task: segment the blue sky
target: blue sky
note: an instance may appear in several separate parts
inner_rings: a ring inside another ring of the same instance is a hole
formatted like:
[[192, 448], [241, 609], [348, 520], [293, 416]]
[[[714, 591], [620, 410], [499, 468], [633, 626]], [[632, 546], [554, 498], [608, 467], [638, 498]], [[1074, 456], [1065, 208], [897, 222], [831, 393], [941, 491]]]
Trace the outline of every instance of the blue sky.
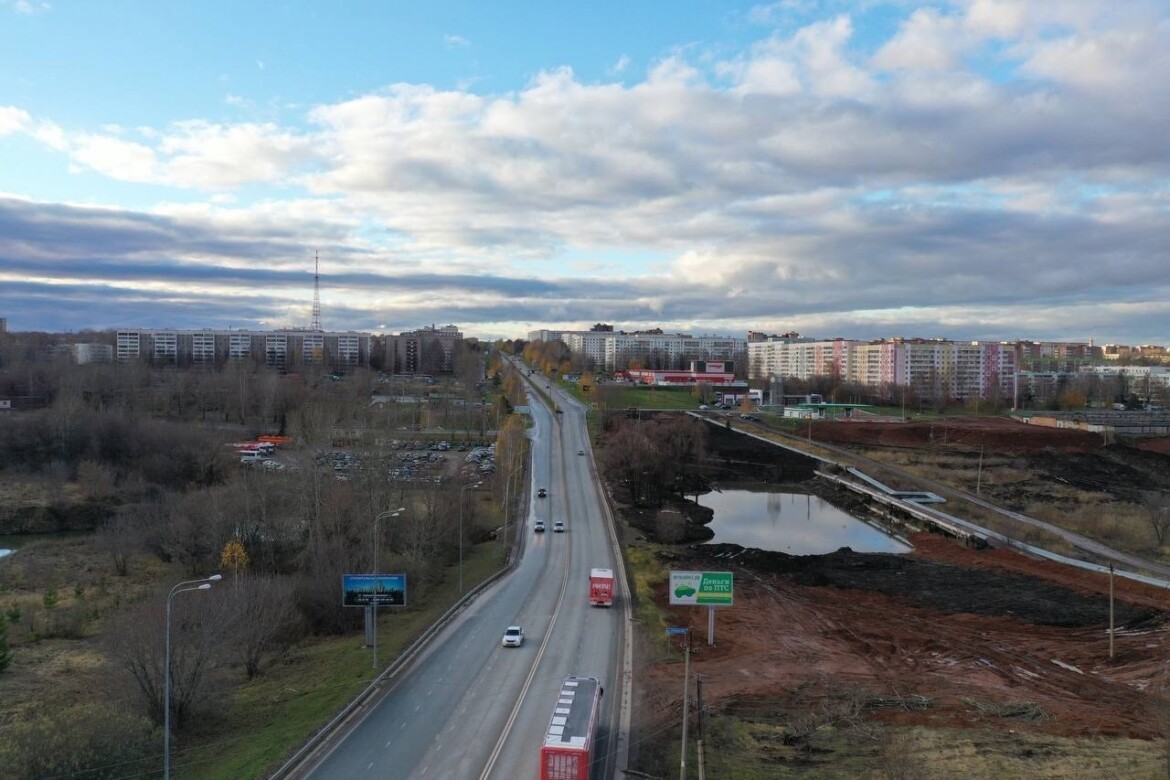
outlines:
[[1094, 340], [1123, 343], [1170, 343], [1170, 254], [1167, 250], [1170, 158], [1170, 15], [1164, 2], [944, 0], [929, 5], [898, 0], [559, 4], [348, 2], [343, 3], [111, 2], [0, 0], [0, 313], [14, 330], [306, 326], [310, 319], [313, 252], [321, 254], [323, 327], [372, 331], [454, 323], [472, 336], [519, 336], [537, 327], [659, 327], [693, 333], [798, 332], [812, 336]]

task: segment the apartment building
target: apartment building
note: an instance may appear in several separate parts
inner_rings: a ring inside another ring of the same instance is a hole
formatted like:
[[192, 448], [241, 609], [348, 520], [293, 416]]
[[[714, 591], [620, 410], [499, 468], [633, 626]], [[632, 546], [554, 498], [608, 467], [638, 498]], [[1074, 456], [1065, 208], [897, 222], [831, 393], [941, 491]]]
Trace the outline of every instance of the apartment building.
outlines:
[[412, 331], [407, 331], [395, 336], [386, 336], [387, 348], [386, 352], [390, 359], [387, 369], [397, 374], [411, 374], [453, 370], [456, 344], [463, 340], [463, 335], [455, 324], [437, 328], [433, 325]]
[[750, 341], [746, 342], [749, 364], [748, 377], [757, 379], [775, 377], [808, 378], [814, 376], [837, 376], [847, 379], [853, 371], [854, 348], [863, 343], [839, 338], [824, 340], [785, 335], [769, 337], [765, 340]]
[[604, 357], [602, 363], [608, 372], [629, 366], [631, 361], [641, 362], [645, 367], [664, 368], [685, 365], [692, 360], [734, 361], [738, 353], [746, 351], [747, 343], [743, 338], [720, 336], [694, 336], [656, 332], [603, 334]]
[[837, 376], [845, 380], [873, 387], [888, 385], [912, 387], [921, 397], [983, 398], [1012, 396], [1018, 364], [1015, 345], [983, 341], [962, 342], [940, 339], [887, 339], [865, 342], [842, 339], [821, 340], [784, 336], [748, 342], [749, 378], [787, 377], [805, 379], [817, 376]]
[[613, 332], [583, 331], [564, 332], [559, 336], [573, 354], [584, 357], [585, 367], [590, 369], [605, 366], [606, 344], [606, 338], [613, 336]]
[[195, 366], [218, 366], [233, 360], [262, 359], [265, 364], [284, 371], [298, 366], [320, 365], [336, 369], [369, 364], [370, 335], [351, 332], [330, 332], [295, 329], [278, 331], [158, 330], [154, 329], [118, 329], [113, 350], [119, 363], [144, 360], [156, 365]]

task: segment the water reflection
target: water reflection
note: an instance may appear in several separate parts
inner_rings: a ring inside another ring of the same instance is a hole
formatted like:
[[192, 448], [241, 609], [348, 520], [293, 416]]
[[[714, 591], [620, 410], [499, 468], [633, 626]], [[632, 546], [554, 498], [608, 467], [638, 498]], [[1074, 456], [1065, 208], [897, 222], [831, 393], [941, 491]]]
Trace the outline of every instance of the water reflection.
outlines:
[[727, 543], [796, 555], [824, 554], [846, 546], [858, 552], [907, 552], [910, 548], [893, 538], [845, 513], [819, 497], [806, 494], [765, 491], [725, 490], [700, 496], [699, 503], [714, 510], [714, 519], [709, 526], [715, 535], [710, 543]]
[[0, 557], [3, 557], [13, 552], [13, 550], [0, 548]]

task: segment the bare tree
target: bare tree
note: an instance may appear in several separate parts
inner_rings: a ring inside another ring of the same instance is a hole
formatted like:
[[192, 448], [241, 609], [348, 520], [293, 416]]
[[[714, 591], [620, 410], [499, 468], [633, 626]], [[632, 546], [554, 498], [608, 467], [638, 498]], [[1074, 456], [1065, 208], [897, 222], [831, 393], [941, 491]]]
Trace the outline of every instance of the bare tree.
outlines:
[[228, 642], [235, 657], [242, 663], [249, 680], [258, 674], [264, 657], [283, 648], [298, 633], [299, 621], [293, 597], [293, 583], [289, 580], [272, 576], [243, 573], [233, 579], [229, 587], [221, 588], [220, 593], [226, 602], [225, 611], [229, 617]]
[[[178, 728], [209, 695], [208, 675], [218, 662], [214, 651], [221, 643], [221, 630], [224, 624], [217, 599], [209, 598], [203, 593], [189, 593], [173, 599], [169, 632], [171, 643], [171, 676], [170, 697], [172, 721]], [[109, 654], [114, 663], [133, 679], [147, 714], [157, 724], [164, 722], [165, 681], [166, 598], [161, 598], [128, 611], [113, 619], [106, 636]]]

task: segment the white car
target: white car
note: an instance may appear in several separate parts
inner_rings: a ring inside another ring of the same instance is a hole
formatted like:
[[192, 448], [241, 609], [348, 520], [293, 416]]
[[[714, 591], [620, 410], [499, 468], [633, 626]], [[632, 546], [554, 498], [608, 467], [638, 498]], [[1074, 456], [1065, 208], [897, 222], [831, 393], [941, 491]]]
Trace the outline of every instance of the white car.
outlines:
[[509, 626], [503, 634], [502, 643], [503, 647], [519, 647], [523, 644], [524, 635], [521, 626]]
[[538, 533], [542, 533], [546, 530], [544, 520], [536, 520], [534, 526], [534, 531]]
[[563, 533], [565, 530], [565, 525], [563, 521], [554, 521], [553, 528], [554, 533]]

